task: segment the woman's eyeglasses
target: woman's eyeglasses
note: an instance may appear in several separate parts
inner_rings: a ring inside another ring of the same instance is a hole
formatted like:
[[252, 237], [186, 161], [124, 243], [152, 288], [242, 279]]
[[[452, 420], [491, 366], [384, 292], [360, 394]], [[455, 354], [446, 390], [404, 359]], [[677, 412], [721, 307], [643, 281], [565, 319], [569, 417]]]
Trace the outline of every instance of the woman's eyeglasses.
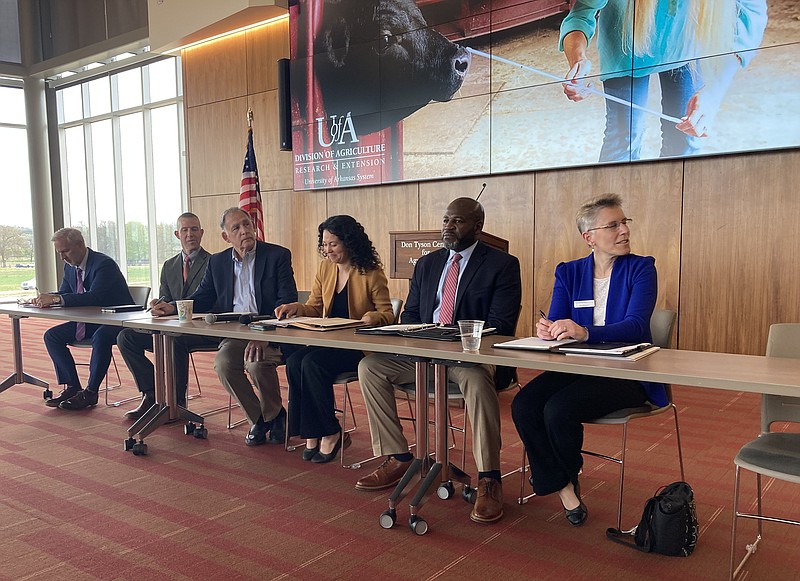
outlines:
[[587, 229], [586, 232], [590, 232], [595, 230], [608, 229], [618, 230], [622, 226], [629, 226], [632, 221], [632, 218], [626, 218], [619, 221], [615, 221], [603, 226]]

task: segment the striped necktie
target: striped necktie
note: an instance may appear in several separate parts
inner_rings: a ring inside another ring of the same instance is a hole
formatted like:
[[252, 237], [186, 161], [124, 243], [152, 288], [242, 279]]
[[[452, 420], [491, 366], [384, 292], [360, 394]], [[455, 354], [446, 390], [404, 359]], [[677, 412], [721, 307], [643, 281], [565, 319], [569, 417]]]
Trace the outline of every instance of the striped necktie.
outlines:
[[[78, 294], [84, 293], [83, 273], [81, 268], [78, 267], [76, 270], [76, 290]], [[85, 323], [78, 322], [76, 325], [76, 332], [75, 337], [77, 341], [82, 341], [85, 337], [86, 332]]]
[[446, 274], [443, 287], [441, 306], [439, 316], [439, 323], [447, 325], [452, 323], [460, 267], [459, 263], [462, 258], [462, 254], [456, 253]]

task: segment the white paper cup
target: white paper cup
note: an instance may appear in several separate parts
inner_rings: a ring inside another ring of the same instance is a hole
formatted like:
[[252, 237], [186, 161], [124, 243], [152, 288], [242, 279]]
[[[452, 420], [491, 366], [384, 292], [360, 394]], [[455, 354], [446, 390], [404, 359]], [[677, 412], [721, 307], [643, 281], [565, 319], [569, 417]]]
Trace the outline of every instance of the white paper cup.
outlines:
[[189, 322], [192, 320], [193, 312], [193, 300], [176, 300], [176, 305], [178, 317], [178, 321], [182, 323]]
[[484, 324], [484, 321], [480, 320], [459, 320], [458, 322], [463, 351], [468, 352], [478, 352], [481, 344], [481, 335]]

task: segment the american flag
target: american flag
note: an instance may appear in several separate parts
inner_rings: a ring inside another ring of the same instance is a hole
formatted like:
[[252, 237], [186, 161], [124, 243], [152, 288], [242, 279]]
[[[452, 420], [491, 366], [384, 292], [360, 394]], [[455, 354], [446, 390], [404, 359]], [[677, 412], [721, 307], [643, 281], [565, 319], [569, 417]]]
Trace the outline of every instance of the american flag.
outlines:
[[258, 240], [264, 241], [264, 225], [262, 201], [261, 199], [257, 166], [256, 158], [253, 145], [253, 139], [252, 128], [248, 128], [248, 135], [247, 146], [242, 173], [239, 202], [239, 207], [250, 215], [253, 223]]

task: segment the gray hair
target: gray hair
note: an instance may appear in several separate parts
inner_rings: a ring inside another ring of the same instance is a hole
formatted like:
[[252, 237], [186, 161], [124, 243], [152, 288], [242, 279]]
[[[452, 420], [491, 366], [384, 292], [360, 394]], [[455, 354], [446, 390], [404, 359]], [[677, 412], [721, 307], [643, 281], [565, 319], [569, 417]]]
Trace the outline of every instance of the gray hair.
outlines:
[[220, 229], [225, 230], [226, 219], [230, 215], [235, 212], [241, 212], [249, 217], [249, 215], [246, 211], [241, 208], [237, 207], [230, 207], [223, 212], [221, 216], [220, 223]]
[[599, 212], [605, 208], [620, 208], [622, 205], [622, 198], [617, 194], [611, 193], [607, 193], [595, 197], [583, 204], [578, 211], [576, 215], [576, 222], [578, 230], [582, 234], [594, 226]]
[[83, 235], [81, 231], [75, 228], [67, 227], [60, 229], [54, 233], [51, 239], [51, 242], [55, 242], [59, 240], [66, 240], [71, 245], [79, 243], [85, 246], [85, 243]]
[[176, 220], [176, 225], [180, 225], [179, 224], [182, 219], [192, 219], [197, 220], [199, 224], [201, 222], [200, 221], [199, 217], [195, 214], [187, 211], [178, 216]]

